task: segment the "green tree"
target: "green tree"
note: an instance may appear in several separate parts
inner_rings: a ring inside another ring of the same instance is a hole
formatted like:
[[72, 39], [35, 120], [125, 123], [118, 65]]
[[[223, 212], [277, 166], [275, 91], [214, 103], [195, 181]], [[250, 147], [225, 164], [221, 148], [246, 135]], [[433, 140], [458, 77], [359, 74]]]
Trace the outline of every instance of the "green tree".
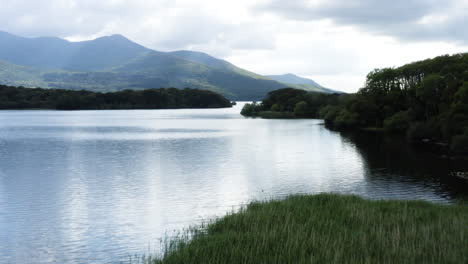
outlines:
[[410, 116], [409, 111], [401, 111], [386, 119], [385, 118], [384, 125], [384, 129], [390, 132], [404, 133], [408, 128], [409, 128], [411, 119]]
[[278, 103], [274, 103], [276, 104], [273, 104], [270, 110], [273, 111], [277, 112], [281, 111], [281, 107]]
[[425, 108], [425, 119], [429, 121], [430, 117], [438, 113], [438, 104], [440, 99], [441, 93], [444, 88], [445, 84], [443, 77], [437, 74], [432, 74], [425, 77], [420, 84], [416, 89], [416, 95], [420, 100], [423, 104]]
[[294, 112], [295, 116], [299, 117], [303, 117], [307, 116], [308, 110], [308, 106], [307, 102], [303, 101], [299, 101], [301, 102], [296, 103], [294, 110]]

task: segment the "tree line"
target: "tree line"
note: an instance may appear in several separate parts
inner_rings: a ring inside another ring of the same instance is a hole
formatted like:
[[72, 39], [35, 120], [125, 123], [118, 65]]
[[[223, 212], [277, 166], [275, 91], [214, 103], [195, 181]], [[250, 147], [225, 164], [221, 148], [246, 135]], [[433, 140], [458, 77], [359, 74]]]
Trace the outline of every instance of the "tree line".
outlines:
[[284, 88], [270, 92], [264, 100], [259, 103], [255, 102], [244, 105], [241, 114], [245, 116], [268, 118], [319, 118], [320, 109], [328, 105], [339, 105], [341, 101], [342, 101], [350, 95], [342, 94], [329, 94], [314, 92], [307, 92], [307, 91], [294, 88]]
[[219, 94], [207, 90], [166, 88], [139, 90], [126, 90], [115, 92], [109, 92], [105, 93], [80, 90], [50, 89], [32, 88], [17, 87], [0, 85], [0, 109], [46, 109], [69, 110], [118, 109], [164, 109], [187, 108], [214, 108], [231, 107], [232, 105], [230, 101]]
[[412, 63], [396, 68], [386, 68], [374, 70], [367, 75], [365, 86], [355, 94], [341, 95], [320, 95], [294, 90], [289, 88], [272, 92], [259, 104], [249, 104], [243, 110], [243, 114], [247, 116], [261, 116], [266, 112], [288, 113], [292, 117], [319, 117], [324, 119], [327, 125], [340, 129], [373, 128], [393, 133], [406, 135], [407, 139], [413, 142], [436, 142], [449, 145], [454, 152], [468, 152], [468, 52], [463, 54], [447, 55]]

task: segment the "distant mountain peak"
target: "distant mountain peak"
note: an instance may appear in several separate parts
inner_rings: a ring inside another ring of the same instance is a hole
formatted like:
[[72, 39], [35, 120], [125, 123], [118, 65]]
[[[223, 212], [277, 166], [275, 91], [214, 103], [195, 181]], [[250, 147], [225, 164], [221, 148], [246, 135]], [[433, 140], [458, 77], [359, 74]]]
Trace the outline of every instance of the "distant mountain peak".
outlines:
[[87, 41], [88, 42], [97, 41], [101, 41], [105, 40], [110, 41], [115, 41], [128, 42], [135, 43], [135, 45], [140, 45], [132, 41], [126, 37], [120, 34], [113, 34], [111, 35], [99, 37], [95, 39]]
[[113, 34], [108, 37], [118, 38], [122, 38], [127, 39], [126, 37], [120, 34]]
[[57, 37], [48, 37], [28, 38], [16, 36], [8, 33], [1, 33], [0, 50], [0, 59], [14, 64], [41, 68], [70, 70], [77, 71], [89, 71], [102, 70], [124, 64], [138, 56], [147, 52], [148, 49], [132, 41], [121, 35], [117, 34], [109, 36], [105, 36], [91, 40], [75, 42], [71, 42]]
[[[242, 100], [261, 100], [271, 91], [289, 86], [310, 91], [325, 92], [334, 92], [317, 85], [294, 85], [289, 82], [279, 81], [243, 69], [226, 61], [202, 52], [187, 50], [168, 52], [160, 52], [146, 48], [122, 35], [116, 34], [101, 37], [91, 40], [72, 42], [54, 37], [26, 38], [0, 31], [0, 60], [5, 61], [0, 66], [0, 82], [14, 85], [40, 86], [48, 88], [83, 89], [99, 91], [168, 87], [184, 88], [186, 87], [213, 90], [233, 99]], [[290, 73], [282, 77], [291, 80], [300, 79], [301, 84], [305, 79]]]

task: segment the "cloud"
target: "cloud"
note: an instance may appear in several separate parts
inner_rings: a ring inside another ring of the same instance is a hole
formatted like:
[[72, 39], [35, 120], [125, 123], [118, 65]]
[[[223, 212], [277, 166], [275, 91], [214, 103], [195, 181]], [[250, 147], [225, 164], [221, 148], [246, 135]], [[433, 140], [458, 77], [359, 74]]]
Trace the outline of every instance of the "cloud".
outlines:
[[260, 30], [255, 21], [239, 21], [245, 11], [245, 7], [235, 5], [224, 7], [216, 1], [201, 1], [181, 0], [177, 1], [161, 0], [102, 0], [98, 1], [92, 0], [2, 0], [2, 6], [0, 10], [0, 29], [24, 36], [56, 36], [74, 40], [84, 40], [112, 34], [122, 34], [151, 48], [162, 50], [190, 49], [197, 48], [204, 50], [215, 46], [220, 52], [213, 55], [227, 55], [232, 49], [270, 49], [274, 47], [274, 36], [267, 31]]
[[417, 60], [443, 54], [466, 51], [468, 43], [467, 16], [468, 0], [394, 0], [390, 1], [370, 0], [244, 0], [229, 1], [207, 0], [10, 0], [0, 0], [0, 30], [23, 36], [57, 36], [74, 41], [92, 39], [105, 35], [120, 34], [149, 48], [164, 51], [186, 49], [200, 51], [225, 59], [239, 66], [261, 74], [280, 74], [290, 72], [309, 77], [328, 87], [352, 92], [361, 87], [368, 72], [377, 67], [397, 66]]
[[403, 43], [393, 38], [384, 36], [374, 36], [370, 34], [365, 34], [351, 27], [342, 27], [330, 26], [328, 22], [295, 22], [281, 23], [278, 29], [276, 49], [257, 52], [243, 51], [232, 54], [227, 59], [235, 64], [261, 74], [280, 74], [289, 72], [308, 77], [327, 87], [353, 93], [363, 86], [367, 73], [376, 68], [394, 67], [440, 55], [457, 53], [467, 51], [466, 47], [444, 42], [423, 42]]
[[334, 0], [290, 0], [286, 1], [278, 0], [270, 0], [265, 3], [260, 4], [255, 8], [259, 12], [273, 13], [287, 19], [306, 21], [329, 20], [338, 25], [356, 26], [369, 33], [389, 36], [408, 41], [450, 41], [468, 44], [468, 32], [466, 28], [468, 20], [468, 0], [448, 0], [444, 1], [434, 0], [394, 0], [390, 1], [370, 0], [348, 0], [344, 1]]
[[198, 14], [194, 15], [190, 12], [182, 14], [165, 19], [163, 27], [159, 26], [160, 21], [152, 22], [141, 34], [145, 35], [146, 39], [151, 40], [150, 46], [157, 47], [163, 50], [186, 49], [197, 49], [209, 52], [214, 48], [219, 49], [223, 47], [233, 50], [239, 49], [252, 50], [274, 49], [274, 33], [261, 27], [253, 26], [247, 23], [235, 24], [230, 24], [218, 19], [204, 15]]

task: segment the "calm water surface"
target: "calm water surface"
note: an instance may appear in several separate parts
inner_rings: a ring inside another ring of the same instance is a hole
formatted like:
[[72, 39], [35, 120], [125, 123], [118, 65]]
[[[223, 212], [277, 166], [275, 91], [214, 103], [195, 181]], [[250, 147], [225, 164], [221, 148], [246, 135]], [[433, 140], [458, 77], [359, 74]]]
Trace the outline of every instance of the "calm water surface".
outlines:
[[320, 120], [277, 120], [245, 119], [239, 115], [241, 104], [231, 109], [187, 110], [82, 111], [0, 111], [0, 263], [118, 263], [132, 255], [158, 251], [160, 238], [206, 219], [220, 216], [252, 200], [284, 197], [290, 194], [328, 192], [351, 193], [371, 198], [418, 199], [449, 203], [457, 199], [466, 199], [466, 183], [451, 176], [453, 172], [467, 170], [468, 162], [441, 158], [410, 149], [397, 140], [365, 135], [340, 134], [323, 128]]

